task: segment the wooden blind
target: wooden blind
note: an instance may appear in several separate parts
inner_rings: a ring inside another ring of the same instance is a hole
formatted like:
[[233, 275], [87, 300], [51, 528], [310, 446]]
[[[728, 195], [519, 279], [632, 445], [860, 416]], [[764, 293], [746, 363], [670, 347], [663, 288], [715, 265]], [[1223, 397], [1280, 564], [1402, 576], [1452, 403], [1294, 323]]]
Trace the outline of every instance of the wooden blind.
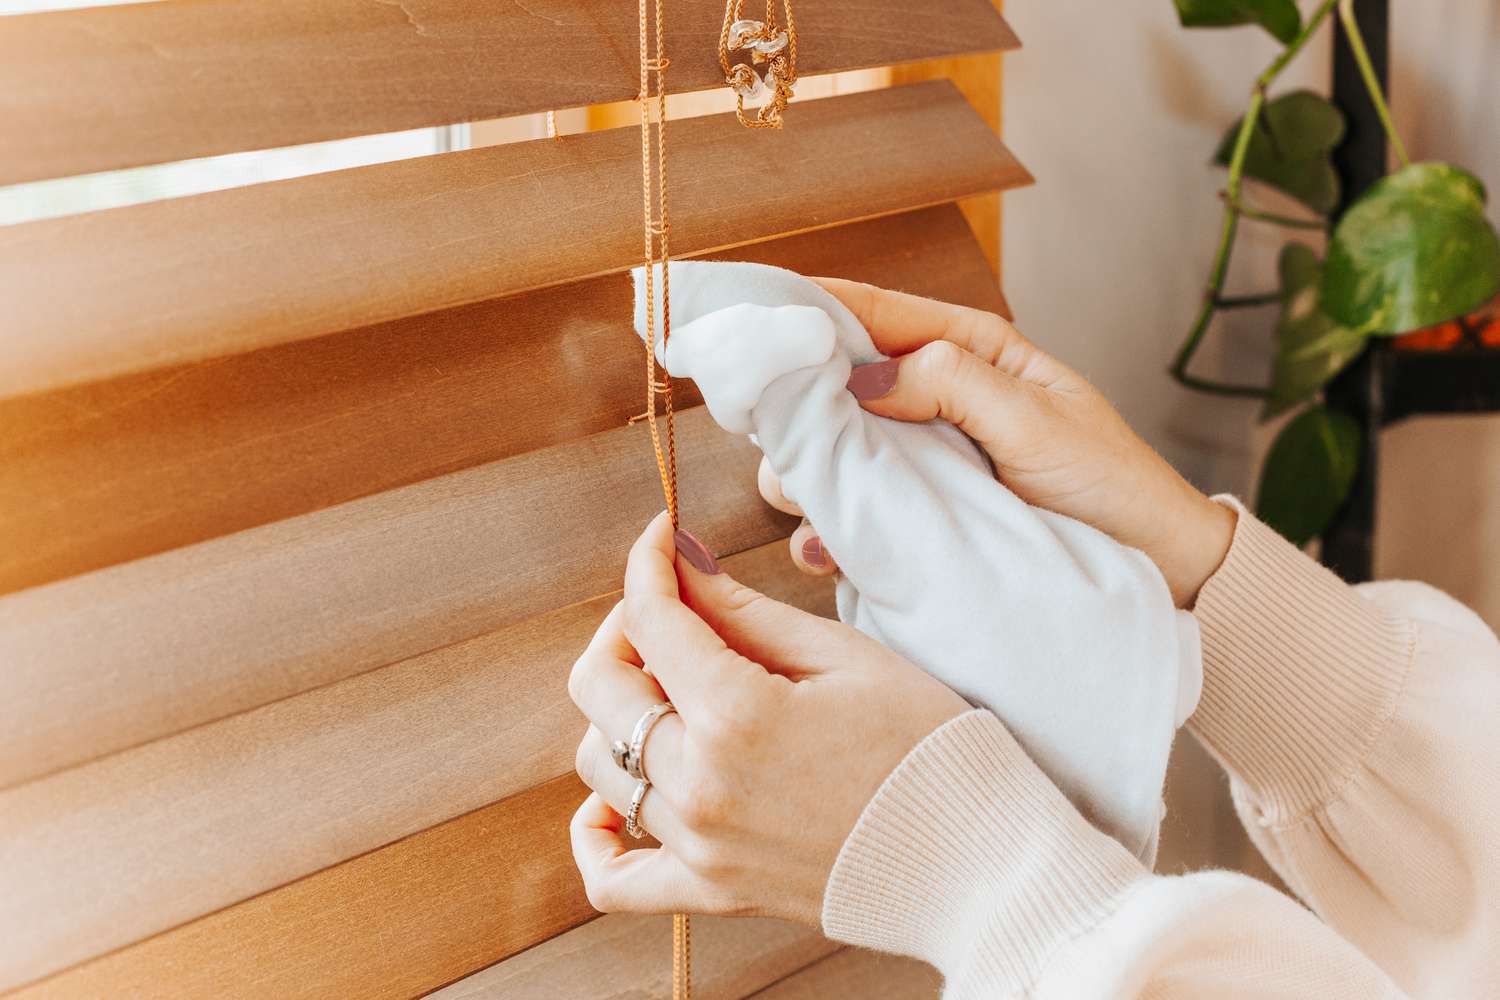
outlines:
[[[0, 996], [547, 997], [662, 995], [668, 948], [659, 919], [591, 916], [568, 851], [566, 822], [584, 793], [570, 769], [583, 724], [564, 691], [571, 662], [615, 599], [625, 546], [661, 503], [644, 428], [629, 424], [643, 397], [626, 274], [640, 252], [639, 135], [625, 128], [449, 153], [0, 228]], [[0, 18], [0, 184], [628, 99], [636, 87], [634, 6], [584, 0], [178, 0]], [[751, 133], [723, 114], [671, 123], [673, 251], [843, 276], [1003, 312], [995, 276], [956, 203], [1031, 179], [951, 82], [936, 80], [793, 104], [785, 131]], [[738, 577], [782, 600], [831, 616], [832, 590], [789, 569], [784, 540], [796, 524], [757, 499], [754, 446], [717, 429], [685, 383], [679, 421], [685, 520]], [[936, 990], [926, 967], [841, 950], [814, 933], [771, 922], [721, 920], [698, 926], [700, 992], [718, 997], [909, 996]], [[804, 74], [975, 57], [1017, 44], [989, 0], [821, 0], [797, 7]], [[668, 2], [674, 87], [717, 88], [717, 9]]]

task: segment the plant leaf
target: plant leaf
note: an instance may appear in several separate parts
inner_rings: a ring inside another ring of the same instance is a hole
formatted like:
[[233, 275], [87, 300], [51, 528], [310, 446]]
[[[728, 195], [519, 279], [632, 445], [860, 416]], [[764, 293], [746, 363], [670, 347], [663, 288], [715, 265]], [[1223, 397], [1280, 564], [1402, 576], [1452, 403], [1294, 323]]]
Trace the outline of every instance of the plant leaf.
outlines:
[[1304, 244], [1293, 242], [1283, 249], [1279, 266], [1282, 282], [1282, 312], [1277, 325], [1277, 348], [1273, 371], [1272, 390], [1260, 418], [1267, 420], [1287, 411], [1310, 398], [1363, 351], [1368, 338], [1366, 333], [1342, 326], [1324, 312], [1319, 301], [1323, 265], [1313, 250]]
[[1319, 406], [1311, 407], [1289, 422], [1274, 441], [1262, 470], [1256, 504], [1257, 515], [1294, 544], [1301, 545], [1320, 534], [1347, 496], [1358, 467], [1361, 438], [1361, 428], [1349, 415]]
[[1174, 0], [1183, 27], [1225, 27], [1257, 23], [1284, 44], [1292, 42], [1301, 29], [1301, 16], [1294, 0]]
[[[1343, 139], [1346, 129], [1344, 114], [1328, 100], [1310, 91], [1297, 91], [1275, 99], [1266, 105], [1248, 146], [1244, 169], [1247, 176], [1285, 192], [1321, 215], [1329, 215], [1338, 204], [1340, 195], [1339, 179], [1331, 161], [1331, 153]], [[1216, 155], [1216, 161], [1223, 166], [1229, 164], [1242, 121], [1242, 117], [1225, 136]]]
[[1278, 270], [1281, 283], [1283, 300], [1309, 286], [1320, 281], [1323, 268], [1322, 262], [1313, 248], [1300, 242], [1290, 242], [1284, 246], [1278, 260]]
[[1500, 238], [1485, 215], [1486, 194], [1482, 182], [1464, 170], [1442, 163], [1424, 163], [1408, 166], [1380, 180], [1346, 212], [1333, 232], [1322, 283], [1322, 303], [1329, 315], [1349, 328], [1393, 336], [1434, 325], [1468, 313], [1500, 292]]

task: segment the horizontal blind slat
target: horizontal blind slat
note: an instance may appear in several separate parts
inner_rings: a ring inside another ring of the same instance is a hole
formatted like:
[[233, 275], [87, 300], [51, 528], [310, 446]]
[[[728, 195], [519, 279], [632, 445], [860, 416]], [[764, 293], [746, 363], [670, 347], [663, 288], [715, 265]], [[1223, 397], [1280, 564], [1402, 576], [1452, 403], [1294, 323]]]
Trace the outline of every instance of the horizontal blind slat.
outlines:
[[[670, 918], [621, 914], [603, 916], [436, 992], [431, 1000], [510, 1000], [545, 997], [597, 1000], [636, 1000], [671, 996]], [[692, 923], [694, 995], [702, 997], [739, 1000], [838, 951], [840, 947], [809, 928], [776, 920], [695, 916]], [[858, 996], [835, 990], [827, 996]]]
[[[663, 504], [644, 425], [604, 433], [0, 598], [0, 787], [390, 663], [607, 591], [619, 583], [624, 552]], [[759, 454], [746, 439], [720, 431], [700, 406], [678, 417], [685, 522], [716, 552], [743, 550], [789, 532], [795, 521], [766, 507], [753, 489]]]
[[[585, 724], [566, 694], [567, 670], [618, 597], [611, 593], [470, 640], [166, 738], [0, 793], [0, 865], [7, 874], [7, 892], [0, 896], [0, 924], [11, 930], [0, 942], [0, 991], [156, 934], [520, 792], [568, 769]], [[833, 614], [832, 585], [792, 570], [783, 541], [725, 558], [726, 571], [773, 597], [825, 616]], [[217, 962], [241, 962], [240, 970], [284, 965], [305, 971], [317, 962], [305, 943], [294, 960], [248, 949], [223, 956], [247, 928], [234, 922], [215, 946], [194, 944]], [[548, 923], [543, 910], [523, 907], [501, 927], [505, 939], [525, 948]], [[338, 920], [339, 933], [375, 949], [385, 929], [377, 924], [363, 940]], [[483, 860], [458, 856], [447, 862], [450, 874], [459, 875]], [[419, 892], [408, 903], [413, 911], [428, 909], [430, 902]], [[428, 988], [473, 970], [449, 969]], [[458, 903], [441, 898], [430, 904], [435, 912]], [[327, 990], [322, 995], [367, 995], [362, 991]], [[566, 842], [566, 815], [555, 824]], [[402, 919], [441, 920], [411, 912]], [[214, 983], [225, 971], [205, 969]]]
[[[261, 348], [627, 269], [640, 254], [640, 136], [632, 129], [617, 130], [447, 154], [0, 229], [0, 264], [9, 330], [0, 343], [0, 398]], [[1030, 177], [947, 80], [808, 102], [798, 107], [796, 126], [780, 131], [743, 129], [731, 115], [684, 120], [671, 125], [673, 252], [695, 255], [793, 233], [932, 205], [1030, 181]]]
[[[0, 184], [629, 99], [638, 91], [636, 10], [632, 4], [565, 0], [495, 3], [482, 0], [183, 0], [5, 18], [0, 31]], [[799, 10], [799, 71], [804, 75], [1016, 47], [1016, 38], [987, 0], [959, 0], [913, 5], [897, 0], [820, 0]], [[669, 87], [678, 91], [724, 86], [716, 52], [720, 14], [710, 3], [672, 7], [668, 21]]]
[[[616, 275], [179, 368], [0, 402], [0, 595], [277, 520], [622, 425], [644, 409], [640, 344], [630, 328], [631, 292], [628, 280]], [[993, 311], [1005, 305], [978, 246], [955, 206], [947, 205], [745, 247], [722, 255], [902, 289]], [[699, 401], [691, 382], [678, 382], [677, 404], [684, 409]]]
[[454, 820], [7, 995], [10, 1000], [96, 1000], [101, 997], [258, 998], [265, 1000], [320, 1000], [334, 996], [406, 1000], [593, 917], [571, 857], [567, 823], [588, 790], [570, 774]]
[[940, 1000], [942, 978], [932, 966], [909, 958], [859, 949], [844, 949], [751, 995], [754, 1000], [820, 1000], [835, 996], [858, 997], [862, 1000]]

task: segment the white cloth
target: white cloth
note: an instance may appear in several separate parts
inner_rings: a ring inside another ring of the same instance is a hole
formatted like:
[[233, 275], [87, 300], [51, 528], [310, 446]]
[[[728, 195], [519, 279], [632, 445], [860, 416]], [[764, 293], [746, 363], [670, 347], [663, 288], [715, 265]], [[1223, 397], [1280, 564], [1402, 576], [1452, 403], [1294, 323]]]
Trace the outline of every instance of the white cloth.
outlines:
[[[787, 270], [746, 263], [673, 262], [671, 276], [673, 331], [662, 361], [672, 375], [695, 380], [715, 421], [731, 432], [751, 434], [782, 481], [785, 494], [801, 506], [841, 570], [837, 592], [840, 617], [999, 716], [1037, 763], [1087, 817], [1148, 863], [1154, 858], [1166, 764], [1174, 732], [1195, 706], [1201, 685], [1201, 658], [1193, 618], [1177, 612], [1164, 581], [1149, 558], [1072, 519], [1029, 506], [996, 480], [987, 459], [967, 437], [947, 422], [907, 423], [869, 415], [845, 388], [852, 366], [882, 359], [855, 315], [819, 286]], [[644, 337], [643, 271], [637, 268], [636, 328]]]

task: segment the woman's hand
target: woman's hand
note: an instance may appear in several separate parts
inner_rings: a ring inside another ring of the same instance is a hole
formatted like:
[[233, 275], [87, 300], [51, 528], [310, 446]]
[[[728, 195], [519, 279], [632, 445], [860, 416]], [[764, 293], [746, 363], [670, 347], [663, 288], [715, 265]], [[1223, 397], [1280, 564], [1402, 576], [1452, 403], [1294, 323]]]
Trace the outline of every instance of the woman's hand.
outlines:
[[[879, 350], [893, 360], [856, 368], [848, 387], [870, 413], [918, 422], [940, 417], [958, 426], [987, 452], [1001, 481], [1026, 502], [1083, 521], [1150, 556], [1164, 576], [1179, 607], [1190, 606], [1206, 578], [1217, 569], [1232, 539], [1236, 515], [1197, 491], [1131, 429], [1105, 398], [1084, 379], [1034, 346], [1002, 318], [989, 313], [837, 279], [815, 279], [856, 314]], [[804, 524], [791, 539], [792, 559], [803, 571], [826, 576], [836, 570], [811, 526]], [[768, 502], [787, 513], [802, 514], [794, 501], [785, 497], [774, 473], [762, 462], [759, 487]]]
[[[592, 723], [577, 752], [577, 771], [593, 791], [572, 820], [572, 847], [592, 905], [603, 911], [682, 912], [776, 916], [818, 925], [824, 889], [839, 850], [867, 802], [908, 751], [931, 731], [969, 708], [957, 694], [856, 630], [770, 600], [730, 579], [695, 538], [673, 530], [664, 514], [651, 523], [629, 554], [623, 600], [608, 616], [570, 674], [569, 693]], [[662, 846], [635, 850], [622, 837], [623, 819], [637, 784], [609, 755], [610, 742], [629, 739], [638, 717], [662, 700], [677, 707], [649, 732], [642, 763], [652, 785], [643, 799], [639, 822]]]

